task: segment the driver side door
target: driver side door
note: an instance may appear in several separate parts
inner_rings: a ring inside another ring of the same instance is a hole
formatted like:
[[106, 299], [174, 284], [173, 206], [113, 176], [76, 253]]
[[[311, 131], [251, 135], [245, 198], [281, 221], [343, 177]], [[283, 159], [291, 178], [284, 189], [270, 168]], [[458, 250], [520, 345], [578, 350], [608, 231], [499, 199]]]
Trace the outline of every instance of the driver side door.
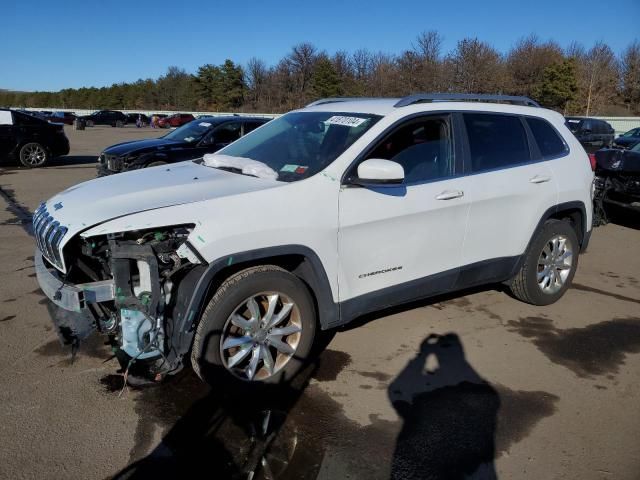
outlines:
[[[464, 195], [462, 172], [462, 151], [456, 140], [454, 124], [456, 116], [447, 114], [433, 114], [413, 118], [400, 124], [383, 137], [352, 166], [340, 191], [339, 208], [339, 297], [346, 316], [351, 317], [373, 310], [450, 290], [456, 281], [462, 256], [468, 214], [470, 206]], [[370, 158], [382, 158], [400, 163], [406, 172], [403, 184], [395, 186], [363, 187], [355, 185], [347, 179], [356, 175], [357, 163]]]

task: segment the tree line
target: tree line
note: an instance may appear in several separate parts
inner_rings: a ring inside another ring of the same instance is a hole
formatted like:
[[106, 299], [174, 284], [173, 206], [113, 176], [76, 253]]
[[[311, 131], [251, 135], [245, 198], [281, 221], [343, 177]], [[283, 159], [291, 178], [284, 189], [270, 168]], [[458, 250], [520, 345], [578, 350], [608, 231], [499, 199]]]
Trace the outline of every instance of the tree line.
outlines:
[[418, 92], [446, 92], [493, 93], [530, 96], [544, 106], [567, 114], [590, 115], [640, 115], [640, 41], [634, 40], [618, 57], [605, 42], [598, 42], [588, 49], [576, 42], [563, 49], [555, 41], [541, 41], [535, 34], [521, 39], [507, 52], [503, 54], [489, 44], [476, 38], [464, 38], [449, 52], [443, 52], [443, 38], [437, 31], [427, 31], [419, 35], [407, 50], [394, 54], [359, 49], [353, 52], [339, 51], [331, 55], [309, 43], [296, 44], [276, 65], [270, 65], [258, 58], [252, 58], [244, 66], [227, 59], [222, 65], [204, 64], [193, 74], [173, 65], [158, 79], [146, 79], [99, 88], [64, 89], [56, 92], [19, 92], [0, 90], [0, 105], [18, 107], [108, 109], [181, 110], [240, 112], [282, 112], [300, 107], [317, 98], [336, 96], [368, 96], [379, 97], [402, 96]]

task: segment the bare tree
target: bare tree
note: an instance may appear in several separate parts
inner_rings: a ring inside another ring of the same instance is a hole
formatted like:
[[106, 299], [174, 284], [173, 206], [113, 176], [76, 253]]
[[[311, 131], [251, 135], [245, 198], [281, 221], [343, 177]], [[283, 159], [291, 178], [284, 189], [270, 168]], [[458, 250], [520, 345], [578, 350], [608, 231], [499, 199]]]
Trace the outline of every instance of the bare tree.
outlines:
[[421, 33], [417, 38], [415, 44], [412, 45], [413, 51], [417, 56], [419, 63], [417, 85], [418, 89], [422, 91], [440, 91], [446, 89], [442, 77], [442, 49], [443, 37], [436, 31], [431, 30]]
[[578, 82], [579, 90], [577, 110], [587, 116], [601, 112], [604, 107], [614, 101], [618, 84], [619, 72], [619, 64], [611, 48], [603, 42], [598, 42], [587, 52], [577, 44], [573, 44], [568, 51], [568, 57], [575, 59], [578, 69]]
[[292, 50], [285, 60], [294, 78], [296, 91], [304, 97], [309, 88], [309, 83], [313, 73], [314, 66], [317, 56], [317, 51], [316, 47], [309, 43], [301, 43], [292, 47]]
[[554, 42], [541, 43], [536, 35], [533, 34], [527, 37], [520, 39], [507, 55], [506, 60], [506, 70], [508, 81], [506, 88], [509, 93], [519, 95], [533, 96], [540, 87], [545, 69], [552, 65], [561, 63], [564, 58], [561, 47]]
[[640, 43], [637, 39], [623, 52], [621, 60], [621, 95], [628, 109], [636, 113], [640, 113]]
[[492, 93], [501, 92], [503, 88], [503, 61], [500, 53], [489, 45], [475, 38], [467, 38], [458, 42], [456, 49], [448, 56], [446, 65], [450, 78], [449, 84], [455, 91], [477, 93]]

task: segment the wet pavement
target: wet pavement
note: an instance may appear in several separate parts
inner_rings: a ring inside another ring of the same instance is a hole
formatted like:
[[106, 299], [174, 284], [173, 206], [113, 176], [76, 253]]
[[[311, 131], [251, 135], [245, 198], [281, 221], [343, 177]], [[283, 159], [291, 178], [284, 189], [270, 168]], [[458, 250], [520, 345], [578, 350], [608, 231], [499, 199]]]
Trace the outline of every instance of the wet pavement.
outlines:
[[201, 383], [188, 367], [161, 385], [126, 387], [110, 346], [97, 336], [82, 345], [73, 360], [69, 348], [62, 348], [50, 325], [45, 301], [33, 274], [33, 246], [27, 219], [41, 199], [95, 174], [90, 155], [104, 146], [139, 135], [139, 130], [99, 128], [71, 133], [72, 159], [35, 172], [12, 167], [0, 170], [0, 271], [3, 280], [0, 294], [0, 478], [93, 478], [383, 479], [533, 478], [640, 479], [640, 401], [640, 281], [639, 231], [633, 222], [603, 227], [594, 233], [589, 253], [581, 257], [574, 286], [557, 305], [536, 308], [519, 302], [497, 288], [478, 289], [403, 307], [365, 318], [339, 332], [324, 353], [284, 389], [252, 391], [211, 388]]

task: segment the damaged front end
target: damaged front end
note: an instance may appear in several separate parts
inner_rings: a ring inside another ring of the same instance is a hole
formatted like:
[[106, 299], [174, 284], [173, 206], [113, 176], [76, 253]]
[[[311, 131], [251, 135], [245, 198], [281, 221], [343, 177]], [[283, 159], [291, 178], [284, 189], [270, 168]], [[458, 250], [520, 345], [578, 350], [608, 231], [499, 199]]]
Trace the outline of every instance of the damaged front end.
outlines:
[[174, 322], [185, 320], [182, 309], [196, 279], [200, 277], [202, 268], [200, 259], [187, 240], [192, 224], [141, 231], [135, 231], [85, 238], [78, 236], [67, 243], [64, 248], [65, 273], [49, 259], [46, 246], [36, 252], [36, 273], [43, 292], [50, 298], [55, 306], [50, 307], [52, 318], [62, 341], [76, 349], [82, 340], [95, 331], [107, 336], [115, 349], [117, 357], [125, 369], [135, 362], [144, 363], [147, 373], [157, 380], [180, 369], [185, 348], [175, 346], [177, 328]]
[[609, 218], [607, 214], [607, 205], [612, 205], [640, 212], [640, 148], [635, 147], [631, 150], [605, 149], [596, 152], [595, 178], [594, 183], [594, 226], [603, 225], [609, 222]]

